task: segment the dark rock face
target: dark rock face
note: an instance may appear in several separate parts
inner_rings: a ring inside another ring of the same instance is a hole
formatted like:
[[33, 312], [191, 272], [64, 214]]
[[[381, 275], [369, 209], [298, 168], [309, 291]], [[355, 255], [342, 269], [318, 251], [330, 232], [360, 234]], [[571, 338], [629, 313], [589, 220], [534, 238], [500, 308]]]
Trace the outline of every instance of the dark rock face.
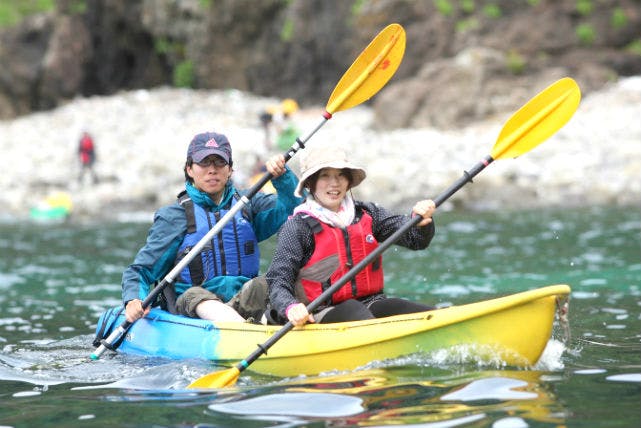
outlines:
[[86, 74], [81, 88], [83, 95], [100, 94], [110, 94], [122, 89], [132, 89], [157, 86], [168, 82], [170, 66], [164, 61], [164, 57], [155, 51], [153, 34], [146, 30], [142, 24], [143, 10], [142, 1], [112, 0], [95, 0], [90, 2], [85, 18], [85, 24], [90, 34], [93, 52], [88, 59], [85, 69]]
[[573, 76], [586, 94], [621, 76], [641, 74], [641, 54], [625, 48], [634, 42], [641, 43], [641, 4], [636, 0], [609, 0], [585, 2], [590, 8], [579, 10], [575, 0], [499, 0], [463, 2], [437, 2], [397, 0], [309, 0], [303, 1], [255, 0], [88, 0], [83, 14], [71, 12], [67, 1], [59, 0], [55, 13], [27, 18], [17, 27], [0, 30], [0, 118], [10, 118], [36, 110], [49, 109], [77, 95], [109, 94], [122, 90], [172, 84], [175, 71], [184, 66], [191, 84], [196, 88], [219, 89], [234, 88], [264, 96], [293, 97], [303, 104], [324, 104], [341, 75], [375, 34], [391, 22], [399, 22], [407, 31], [407, 47], [403, 62], [395, 76], [371, 102], [377, 114], [377, 124], [383, 128], [434, 126], [444, 128], [455, 127], [518, 107], [533, 94], [562, 76]]
[[7, 118], [26, 113], [38, 108], [39, 100], [39, 95], [37, 90], [41, 76], [41, 67], [42, 59], [46, 54], [53, 27], [52, 20], [45, 17], [41, 16], [27, 19], [20, 28], [0, 33], [0, 85], [0, 118]]
[[[441, 128], [451, 128], [468, 124], [472, 121], [516, 109], [534, 94], [561, 77], [572, 76], [586, 94], [621, 76], [641, 74], [641, 54], [629, 52], [622, 48], [641, 36], [641, 3], [621, 1], [592, 2], [594, 9], [587, 15], [578, 14], [575, 1], [543, 1], [534, 7], [519, 1], [493, 2], [500, 7], [501, 18], [490, 18], [482, 13], [470, 15], [456, 10], [452, 16], [445, 17], [434, 10], [423, 11], [424, 2], [413, 2], [415, 20], [405, 25], [409, 40], [420, 41], [408, 47], [400, 73], [374, 100], [378, 125], [383, 128], [435, 126]], [[579, 38], [577, 32], [580, 25], [593, 31], [594, 39], [588, 42]], [[615, 12], [625, 14], [625, 24], [615, 30], [612, 17]], [[422, 62], [415, 59], [424, 57]]]
[[41, 72], [38, 90], [37, 107], [41, 109], [50, 108], [56, 106], [61, 98], [72, 98], [82, 90], [84, 80], [86, 75], [85, 68], [93, 56], [93, 47], [91, 41], [91, 34], [78, 16], [70, 16], [66, 15], [54, 20], [51, 34], [48, 43], [46, 52], [41, 62]]

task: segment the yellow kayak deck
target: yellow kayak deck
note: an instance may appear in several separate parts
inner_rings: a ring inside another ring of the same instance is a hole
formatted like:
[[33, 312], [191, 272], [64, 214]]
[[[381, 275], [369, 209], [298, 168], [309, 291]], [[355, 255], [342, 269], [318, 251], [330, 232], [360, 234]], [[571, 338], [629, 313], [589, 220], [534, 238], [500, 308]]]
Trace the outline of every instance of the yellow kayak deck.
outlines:
[[[252, 371], [282, 376], [319, 373], [334, 370], [350, 370], [373, 362], [417, 353], [465, 346], [480, 359], [499, 359], [509, 366], [526, 367], [537, 363], [551, 336], [557, 307], [563, 306], [569, 297], [570, 287], [566, 285], [554, 285], [489, 300], [418, 313], [369, 320], [331, 324], [311, 324], [291, 330], [251, 366]], [[214, 323], [217, 331], [215, 345], [218, 363], [232, 365], [243, 359], [281, 327], [231, 323]]]

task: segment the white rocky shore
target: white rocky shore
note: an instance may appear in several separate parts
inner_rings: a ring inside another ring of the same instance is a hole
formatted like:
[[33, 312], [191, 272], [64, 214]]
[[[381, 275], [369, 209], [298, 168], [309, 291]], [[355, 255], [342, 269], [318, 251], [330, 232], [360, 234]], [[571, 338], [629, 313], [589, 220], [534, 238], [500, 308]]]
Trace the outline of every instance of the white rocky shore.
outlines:
[[[266, 155], [258, 115], [263, 109], [278, 100], [257, 97], [236, 91], [200, 91], [160, 88], [122, 93], [113, 96], [78, 99], [54, 110], [0, 122], [0, 141], [4, 170], [0, 177], [0, 217], [28, 217], [29, 209], [53, 192], [64, 191], [72, 195], [74, 215], [80, 217], [131, 211], [152, 212], [161, 205], [171, 202], [182, 187], [186, 148], [193, 134], [213, 129], [228, 136], [234, 149], [235, 179], [239, 184], [246, 178], [257, 155]], [[444, 208], [461, 207], [472, 209], [516, 209], [529, 207], [609, 204], [641, 206], [641, 80], [640, 76], [624, 79], [583, 99], [576, 114], [567, 125], [545, 143], [518, 159], [500, 160], [490, 166], [444, 204]], [[435, 197], [490, 152], [509, 113], [459, 130], [409, 129], [377, 131], [373, 125], [374, 115], [369, 107], [359, 107], [337, 113], [310, 139], [308, 145], [338, 144], [350, 152], [354, 160], [367, 168], [369, 178], [353, 192], [357, 198], [377, 201], [390, 208], [407, 209], [419, 198]], [[77, 140], [82, 129], [90, 130], [96, 140], [98, 184], [78, 183]], [[322, 121], [323, 106], [298, 112], [296, 121], [304, 138]], [[289, 163], [297, 172], [299, 154]]]

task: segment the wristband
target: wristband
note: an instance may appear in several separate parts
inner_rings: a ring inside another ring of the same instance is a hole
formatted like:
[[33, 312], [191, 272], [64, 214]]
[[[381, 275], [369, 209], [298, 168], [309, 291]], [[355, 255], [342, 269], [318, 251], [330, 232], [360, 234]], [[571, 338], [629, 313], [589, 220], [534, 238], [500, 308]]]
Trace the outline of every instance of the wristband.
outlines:
[[288, 305], [285, 311], [285, 314], [287, 318], [289, 318], [288, 314], [291, 308], [299, 304], [297, 303], [293, 303], [289, 305]]

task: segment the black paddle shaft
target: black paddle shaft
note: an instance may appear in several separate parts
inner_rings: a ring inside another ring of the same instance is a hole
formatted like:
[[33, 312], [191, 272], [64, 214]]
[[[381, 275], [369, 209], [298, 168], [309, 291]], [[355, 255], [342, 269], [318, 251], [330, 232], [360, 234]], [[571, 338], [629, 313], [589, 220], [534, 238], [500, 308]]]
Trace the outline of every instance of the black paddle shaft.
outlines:
[[[375, 250], [354, 266], [335, 283], [328, 288], [314, 300], [307, 305], [308, 312], [311, 313], [321, 304], [330, 299], [333, 294], [350, 281], [363, 269], [377, 258], [389, 247], [397, 241], [402, 236], [421, 221], [424, 218], [420, 216], [414, 216], [410, 221], [406, 223], [378, 246]], [[436, 207], [440, 206], [444, 202], [465, 185], [472, 182], [473, 178], [495, 160], [488, 154], [483, 160], [479, 162], [469, 171], [464, 171], [464, 175], [442, 193], [434, 200]], [[237, 370], [242, 371], [246, 368], [263, 354], [266, 354], [268, 349], [272, 346], [295, 326], [289, 320], [282, 328], [275, 333], [265, 342], [261, 345], [247, 358], [236, 365]]]

